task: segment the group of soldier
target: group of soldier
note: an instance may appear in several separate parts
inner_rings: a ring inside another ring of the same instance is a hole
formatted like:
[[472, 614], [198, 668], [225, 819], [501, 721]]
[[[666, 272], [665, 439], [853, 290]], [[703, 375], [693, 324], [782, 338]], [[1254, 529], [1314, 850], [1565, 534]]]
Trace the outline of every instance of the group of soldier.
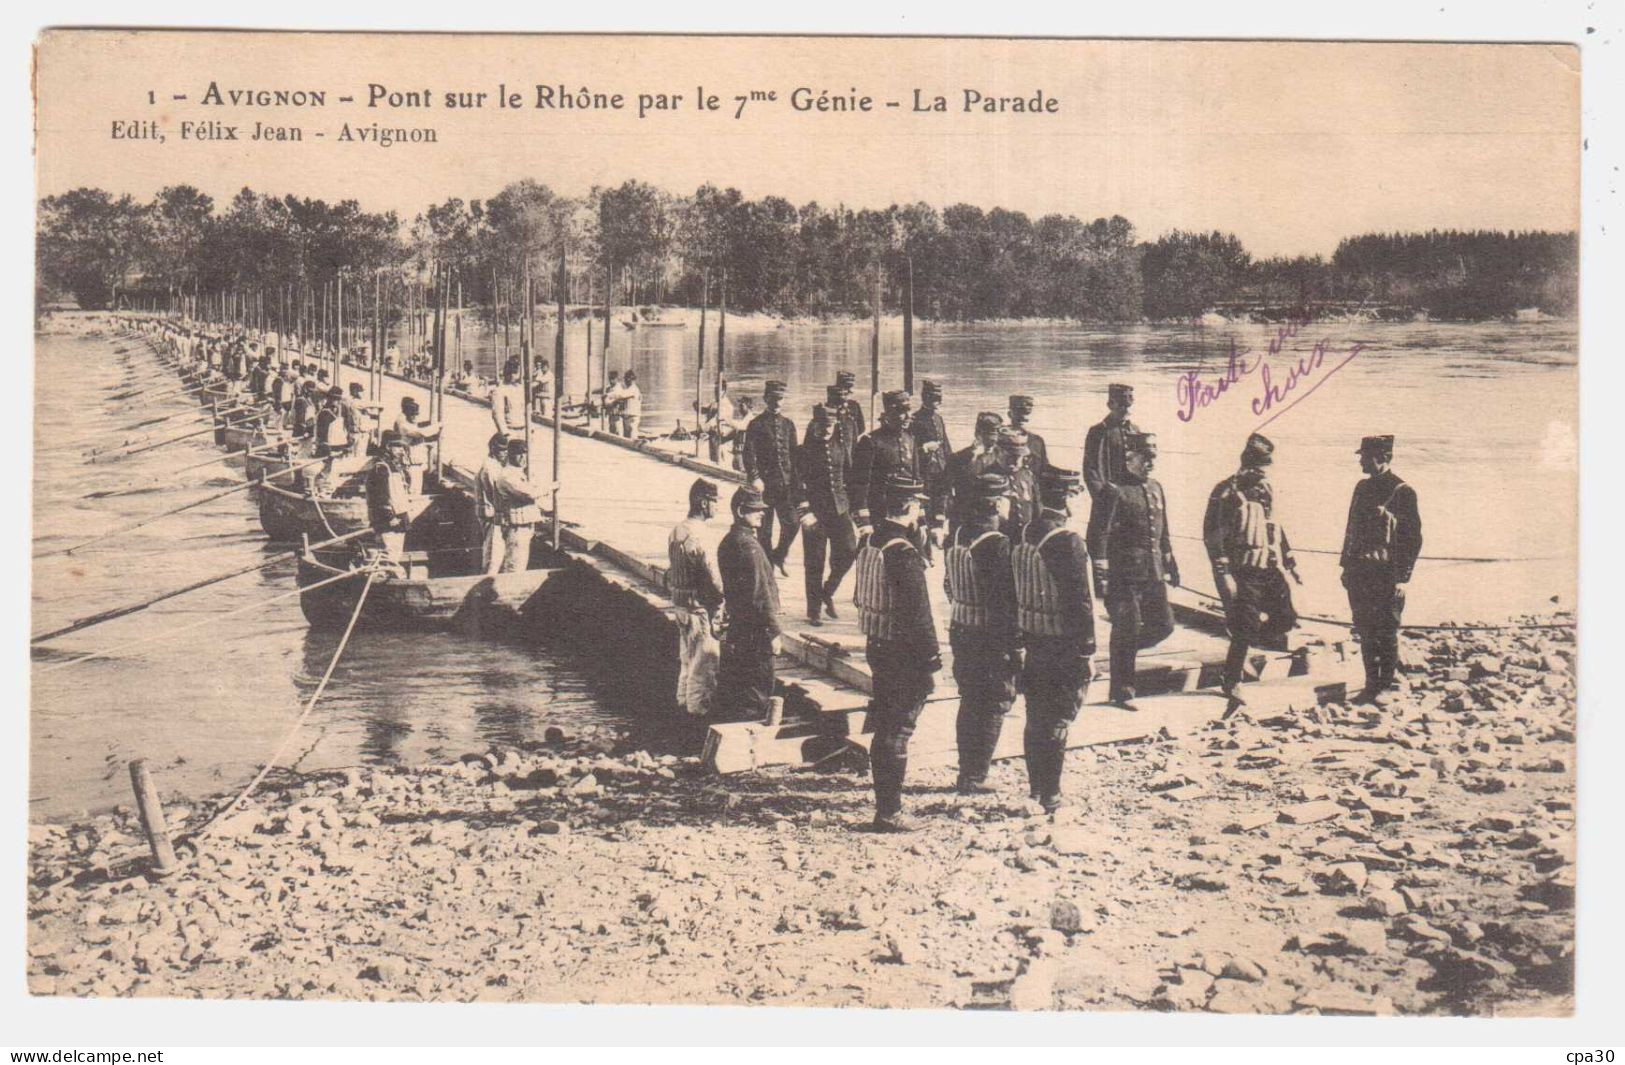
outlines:
[[[1019, 692], [1025, 699], [1024, 749], [1030, 798], [1049, 814], [1065, 806], [1061, 786], [1068, 736], [1093, 676], [1096, 597], [1111, 621], [1109, 703], [1136, 712], [1135, 658], [1175, 629], [1167, 588], [1181, 584], [1169, 532], [1166, 493], [1154, 477], [1157, 440], [1131, 420], [1133, 387], [1110, 384], [1107, 416], [1086, 434], [1081, 472], [1053, 465], [1045, 439], [1027, 426], [1034, 400], [1011, 395], [1006, 413], [980, 412], [970, 446], [953, 450], [941, 415], [942, 387], [925, 380], [918, 410], [907, 391], [884, 392], [877, 426], [867, 431], [851, 373], [842, 372], [812, 412], [803, 436], [781, 411], [786, 385], [767, 381], [762, 412], [744, 429], [741, 450], [746, 482], [729, 500], [732, 525], [711, 556], [704, 528], [719, 509], [716, 484], [702, 477], [691, 486], [688, 515], [670, 533], [668, 578], [680, 629], [679, 701], [689, 712], [739, 720], [778, 720], [774, 664], [782, 639], [778, 582], [798, 532], [803, 538], [807, 623], [838, 617], [837, 593], [849, 571], [856, 570], [852, 597], [873, 683], [868, 718], [876, 832], [909, 831], [901, 803], [910, 739], [943, 662], [926, 575], [940, 550], [955, 682], [959, 690], [957, 791], [983, 794], [1003, 722]], [[1213, 487], [1204, 516], [1203, 536], [1231, 639], [1220, 682], [1230, 713], [1246, 703], [1242, 688], [1250, 648], [1276, 645], [1297, 623], [1289, 581], [1301, 583], [1268, 476], [1275, 444], [1255, 431], [1246, 440], [1237, 471]], [[1358, 447], [1364, 478], [1353, 493], [1340, 562], [1367, 671], [1360, 700], [1383, 704], [1396, 684], [1397, 636], [1406, 586], [1422, 545], [1416, 492], [1392, 472], [1393, 437], [1369, 436]], [[1086, 488], [1092, 502], [1084, 533], [1071, 526], [1073, 501]]]

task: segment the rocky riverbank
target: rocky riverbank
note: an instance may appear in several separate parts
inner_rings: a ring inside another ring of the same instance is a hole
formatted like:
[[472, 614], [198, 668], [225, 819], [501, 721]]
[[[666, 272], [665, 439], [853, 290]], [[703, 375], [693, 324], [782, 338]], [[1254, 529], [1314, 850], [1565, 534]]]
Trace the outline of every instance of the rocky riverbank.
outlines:
[[1411, 692], [1387, 710], [1333, 705], [1233, 718], [1185, 737], [1072, 752], [1066, 786], [1076, 805], [1058, 824], [1026, 812], [1021, 762], [996, 766], [997, 797], [958, 798], [945, 771], [919, 772], [906, 800], [923, 828], [909, 837], [857, 832], [870, 813], [865, 778], [847, 771], [708, 776], [692, 759], [620, 751], [607, 731], [468, 755], [453, 764], [284, 776], [212, 828], [183, 872], [159, 881], [120, 859], [141, 848], [132, 813], [30, 829], [28, 987], [38, 995], [776, 1004], [826, 1006], [1206, 1010], [1215, 1012], [1561, 1014], [1573, 1008], [1575, 647], [1571, 628], [1410, 638]]

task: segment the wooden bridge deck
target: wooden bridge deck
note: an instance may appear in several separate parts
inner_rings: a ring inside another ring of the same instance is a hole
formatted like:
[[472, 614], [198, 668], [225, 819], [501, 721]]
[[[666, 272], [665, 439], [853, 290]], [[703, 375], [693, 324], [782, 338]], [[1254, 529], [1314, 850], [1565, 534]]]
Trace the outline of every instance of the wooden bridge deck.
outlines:
[[[666, 544], [671, 526], [686, 514], [688, 488], [698, 474], [717, 482], [724, 507], [714, 530], [718, 540], [727, 529], [726, 502], [741, 475], [693, 458], [690, 445], [664, 441], [641, 445], [569, 425], [561, 438], [560, 513], [566, 525], [561, 544], [615, 582], [633, 587], [657, 608], [671, 607], [665, 596]], [[808, 624], [799, 543], [786, 561], [789, 575], [779, 580], [785, 650], [780, 663], [780, 680], [793, 691], [787, 722], [778, 727], [732, 722], [714, 726], [709, 752], [714, 766], [724, 772], [768, 764], [812, 762], [843, 749], [864, 748], [863, 723], [870, 677], [846, 583], [840, 619]], [[1182, 624], [1164, 644], [1139, 656], [1143, 711], [1131, 713], [1103, 704], [1109, 621], [1097, 615], [1098, 656], [1090, 700], [1073, 731], [1073, 745], [1123, 741], [1160, 731], [1187, 731], [1220, 715], [1224, 699], [1197, 686], [1212, 683], [1226, 643], [1208, 626]], [[958, 703], [946, 633], [947, 605], [938, 567], [929, 580], [946, 663], [916, 734], [914, 749], [921, 761], [951, 762], [955, 750], [953, 721]], [[445, 398], [442, 459], [457, 478], [471, 482], [494, 428], [486, 401], [448, 393]], [[1298, 703], [1329, 697], [1325, 685], [1356, 679], [1359, 671], [1343, 633], [1333, 630], [1309, 634], [1319, 695], [1299, 677], [1260, 687], [1258, 695], [1272, 702]], [[534, 480], [548, 480], [553, 448], [551, 424], [539, 424], [532, 434]], [[398, 410], [401, 396], [416, 395], [427, 410], [427, 389], [421, 385], [390, 376], [382, 387], [387, 417]], [[999, 757], [1019, 756], [1022, 708], [1019, 699], [1000, 741]], [[1176, 609], [1182, 620], [1212, 621], [1205, 605], [1188, 593], [1175, 593]], [[1265, 676], [1303, 670], [1278, 654], [1259, 658]]]

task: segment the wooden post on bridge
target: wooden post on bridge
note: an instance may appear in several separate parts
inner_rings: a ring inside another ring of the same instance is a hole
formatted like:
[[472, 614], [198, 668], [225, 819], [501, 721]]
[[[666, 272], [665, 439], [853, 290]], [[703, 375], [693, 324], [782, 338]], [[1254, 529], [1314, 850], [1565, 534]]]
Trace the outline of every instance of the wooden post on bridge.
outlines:
[[715, 399], [720, 420], [723, 387], [726, 368], [726, 319], [727, 297], [727, 271], [725, 266], [722, 270], [719, 297], [719, 328], [717, 344]]
[[607, 404], [604, 399], [607, 392], [607, 380], [610, 351], [610, 329], [612, 312], [613, 294], [610, 267], [606, 264], [604, 268], [605, 286], [605, 302], [603, 310], [602, 359], [600, 370], [600, 431], [607, 431], [608, 426]]
[[525, 474], [528, 481], [532, 473], [532, 426], [529, 412], [533, 401], [533, 377], [534, 355], [531, 322], [534, 312], [534, 300], [528, 253], [522, 267], [522, 297], [524, 304], [523, 316], [520, 321], [520, 346], [525, 410], [524, 437], [526, 448], [526, 461]]
[[913, 295], [912, 258], [908, 257], [905, 261], [903, 304], [903, 360], [904, 390], [912, 394], [914, 390], [913, 312], [912, 305]]
[[[708, 268], [702, 271], [702, 285], [701, 314], [699, 329], [695, 401], [695, 411], [696, 423], [694, 453], [697, 460], [701, 454], [700, 440], [703, 427], [702, 402], [702, 391], [705, 366], [706, 330], [706, 314], [709, 292], [709, 275]], [[718, 444], [714, 433], [710, 447], [712, 462], [718, 459]], [[720, 429], [720, 410], [718, 421]]]
[[343, 272], [341, 268], [336, 281], [336, 299], [335, 322], [336, 341], [334, 353], [333, 387], [342, 388], [342, 372], [344, 339], [343, 300]]
[[880, 354], [881, 284], [881, 264], [877, 261], [875, 265], [873, 319], [873, 326], [871, 342], [871, 399], [869, 417], [871, 425], [876, 424], [878, 417], [877, 409], [879, 396]]
[[567, 248], [561, 245], [556, 289], [557, 321], [553, 383], [554, 412], [552, 438], [552, 483], [551, 502], [553, 514], [551, 542], [555, 552], [560, 548], [559, 484], [561, 479], [561, 455], [562, 425], [561, 406], [565, 380], [566, 332], [566, 302], [568, 281], [567, 264]]

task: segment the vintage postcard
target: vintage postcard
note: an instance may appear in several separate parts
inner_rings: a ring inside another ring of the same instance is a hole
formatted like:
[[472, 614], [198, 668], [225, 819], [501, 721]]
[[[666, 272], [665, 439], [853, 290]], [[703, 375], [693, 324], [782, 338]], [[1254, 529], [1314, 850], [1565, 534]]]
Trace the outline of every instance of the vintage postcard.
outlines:
[[1568, 1016], [1574, 1008], [1580, 52], [1573, 44], [233, 32], [63, 29], [36, 42], [37, 247], [26, 974], [34, 996], [807, 1006], [1336, 1015]]

